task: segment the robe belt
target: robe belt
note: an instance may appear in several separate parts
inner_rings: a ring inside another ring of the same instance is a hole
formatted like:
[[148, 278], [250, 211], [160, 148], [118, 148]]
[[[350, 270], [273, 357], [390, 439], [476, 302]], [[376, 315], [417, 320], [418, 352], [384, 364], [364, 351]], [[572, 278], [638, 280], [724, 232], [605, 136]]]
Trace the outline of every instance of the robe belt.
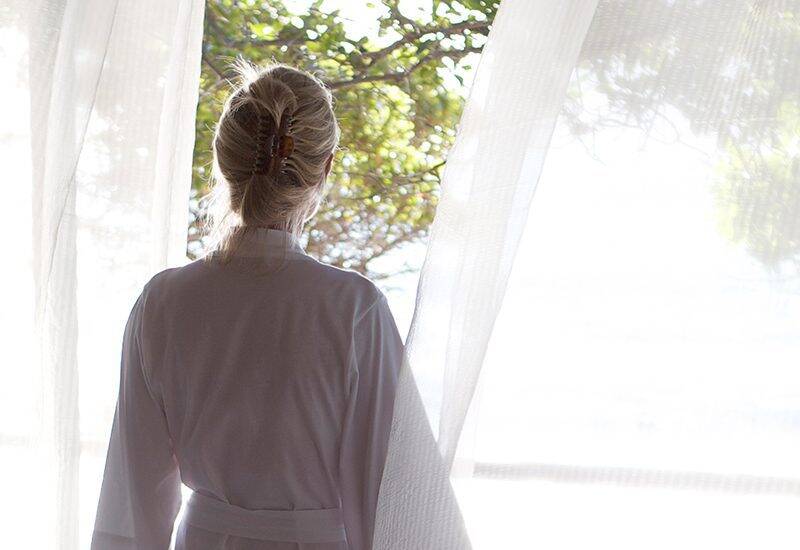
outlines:
[[209, 531], [253, 539], [286, 542], [318, 543], [346, 541], [346, 537], [341, 508], [298, 510], [282, 510], [268, 509], [252, 510], [243, 508], [194, 492], [189, 499], [183, 518], [188, 524]]

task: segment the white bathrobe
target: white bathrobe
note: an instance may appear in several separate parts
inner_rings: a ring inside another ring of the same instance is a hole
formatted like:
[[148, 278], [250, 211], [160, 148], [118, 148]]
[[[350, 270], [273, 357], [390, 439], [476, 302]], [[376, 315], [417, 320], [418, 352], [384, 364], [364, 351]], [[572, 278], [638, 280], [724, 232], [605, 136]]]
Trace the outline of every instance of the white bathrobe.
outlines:
[[259, 549], [370, 550], [375, 510], [387, 447], [395, 392], [402, 355], [402, 342], [384, 295], [366, 277], [313, 260], [289, 232], [258, 228], [247, 237], [230, 265], [200, 260], [158, 273], [144, 287], [131, 312], [123, 338], [120, 388], [92, 543], [93, 550], [167, 550], [181, 499], [180, 482], [194, 490], [176, 534], [176, 550]]

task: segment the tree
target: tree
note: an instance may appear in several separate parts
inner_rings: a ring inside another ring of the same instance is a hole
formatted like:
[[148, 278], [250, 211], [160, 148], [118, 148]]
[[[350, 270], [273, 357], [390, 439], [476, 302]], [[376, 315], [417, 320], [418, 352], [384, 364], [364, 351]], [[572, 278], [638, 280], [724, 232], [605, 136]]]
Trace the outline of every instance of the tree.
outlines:
[[368, 267], [370, 261], [404, 245], [425, 238], [436, 207], [442, 170], [464, 102], [464, 81], [484, 43], [499, 3], [483, 0], [432, 0], [425, 13], [407, 14], [400, 9], [398, 0], [385, 0], [373, 7], [384, 9], [376, 36], [353, 36], [339, 10], [324, 10], [322, 0], [314, 0], [303, 13], [295, 13], [282, 2], [211, 0], [207, 1], [193, 174], [188, 254], [195, 256], [202, 250], [199, 199], [208, 192], [213, 129], [230, 86], [232, 61], [239, 55], [258, 64], [273, 60], [291, 64], [319, 75], [334, 92], [335, 108], [342, 130], [341, 151], [337, 154], [326, 200], [316, 217], [307, 224], [307, 252], [326, 262], [377, 277]]
[[725, 144], [724, 153], [719, 160], [714, 185], [715, 198], [719, 211], [718, 221], [721, 232], [733, 242], [740, 244], [763, 265], [777, 272], [786, 264], [800, 267], [800, 221], [797, 217], [800, 207], [800, 103], [787, 101], [780, 109], [770, 133], [770, 141], [742, 147], [735, 139], [729, 139]]
[[[720, 8], [720, 2], [705, 1], [639, 0], [634, 11], [628, 2], [612, 1], [600, 3], [583, 48], [561, 116], [575, 136], [587, 136], [604, 127], [633, 127], [648, 132], [659, 119], [669, 122], [668, 111], [676, 111], [686, 118], [694, 134], [715, 136], [719, 149], [712, 187], [720, 230], [725, 237], [742, 246], [768, 270], [777, 271], [784, 265], [800, 266], [800, 224], [793, 219], [800, 202], [800, 87], [800, 18], [785, 4], [758, 1], [735, 3]], [[605, 104], [600, 110], [585, 107], [584, 102], [591, 93], [603, 97]]]

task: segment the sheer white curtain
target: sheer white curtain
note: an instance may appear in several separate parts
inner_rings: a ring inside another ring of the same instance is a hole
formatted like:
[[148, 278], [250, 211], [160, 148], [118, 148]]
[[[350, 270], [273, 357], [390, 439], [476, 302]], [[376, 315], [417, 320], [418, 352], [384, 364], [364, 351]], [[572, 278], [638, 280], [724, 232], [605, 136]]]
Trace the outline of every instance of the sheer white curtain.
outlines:
[[0, 11], [0, 69], [5, 78], [0, 100], [4, 181], [5, 248], [0, 291], [0, 332], [3, 340], [2, 379], [0, 383], [0, 484], [5, 494], [0, 509], [3, 525], [0, 543], [4, 548], [72, 548], [87, 547], [113, 408], [119, 372], [119, 340], [129, 308], [146, 279], [156, 270], [185, 261], [185, 237], [202, 33], [203, 2], [199, 0], [120, 2], [112, 0], [44, 0], [7, 2]]
[[[503, 0], [484, 51], [447, 169], [419, 289], [383, 484], [376, 532], [378, 548], [796, 548], [800, 540], [795, 527], [800, 508], [800, 75], [800, 1], [651, 0], [547, 1]], [[420, 429], [426, 417], [434, 429]]]
[[[440, 201], [418, 287], [415, 312], [406, 343], [406, 363], [402, 373], [376, 523], [377, 548], [467, 548], [470, 542], [449, 481], [459, 438], [480, 370], [494, 318], [502, 301], [505, 285], [564, 92], [596, 3], [587, 1], [529, 2], [515, 0], [502, 2], [479, 64], [454, 146], [449, 154]], [[425, 415], [438, 430], [432, 435]]]

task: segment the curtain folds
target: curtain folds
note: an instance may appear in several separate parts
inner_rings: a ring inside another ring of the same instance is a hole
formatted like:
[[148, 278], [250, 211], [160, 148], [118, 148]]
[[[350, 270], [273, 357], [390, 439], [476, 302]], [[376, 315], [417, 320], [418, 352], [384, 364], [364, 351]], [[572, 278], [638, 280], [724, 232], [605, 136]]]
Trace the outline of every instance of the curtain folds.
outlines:
[[64, 548], [86, 547], [113, 406], [108, 389], [118, 382], [119, 342], [126, 309], [153, 271], [185, 260], [185, 239], [204, 5], [200, 0], [148, 1], [140, 2], [49, 0], [13, 3], [0, 11], [0, 63], [8, 80], [3, 103], [3, 162], [8, 176], [13, 244], [2, 290], [4, 350], [0, 452], [4, 458], [3, 487], [16, 497], [0, 506], [4, 518], [3, 547]]
[[[454, 145], [449, 154], [443, 180], [441, 196], [419, 282], [415, 312], [406, 342], [406, 360], [402, 375], [379, 504], [375, 544], [380, 549], [468, 548], [470, 543], [450, 481], [459, 442], [512, 264], [569, 80], [597, 3], [585, 0], [531, 2], [506, 0], [501, 4], [480, 61]], [[472, 475], [469, 449], [460, 458], [459, 475]], [[425, 403], [417, 388], [417, 380], [425, 380], [423, 390], [434, 398]], [[434, 439], [428, 420], [439, 430]]]

